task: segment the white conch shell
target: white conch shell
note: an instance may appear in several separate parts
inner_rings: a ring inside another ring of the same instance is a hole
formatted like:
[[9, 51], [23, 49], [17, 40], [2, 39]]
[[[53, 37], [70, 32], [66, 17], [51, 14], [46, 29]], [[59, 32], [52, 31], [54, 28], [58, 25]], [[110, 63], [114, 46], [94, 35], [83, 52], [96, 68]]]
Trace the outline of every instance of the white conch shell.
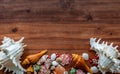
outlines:
[[103, 73], [101, 74], [105, 74], [106, 72], [119, 73], [120, 73], [120, 60], [118, 59], [120, 56], [120, 54], [118, 50], [117, 49], [118, 46], [113, 47], [113, 43], [112, 42], [109, 46], [106, 41], [105, 43], [104, 40], [101, 44], [100, 41], [102, 39], [98, 39], [96, 42], [96, 38], [90, 38], [91, 51], [92, 50], [93, 50], [97, 53], [99, 57], [98, 62], [98, 66], [99, 70]]
[[1, 68], [0, 69], [6, 68], [5, 69], [5, 71], [3, 72], [10, 71], [14, 71], [11, 73], [16, 74], [14, 73], [19, 74], [24, 74], [24, 73], [26, 70], [22, 67], [20, 63], [21, 62], [20, 59], [21, 55], [22, 56], [24, 48], [23, 47], [27, 46], [22, 43], [22, 42], [24, 38], [24, 37], [20, 39], [20, 40], [15, 42], [13, 39], [6, 37], [5, 36], [2, 42], [2, 45], [0, 47], [0, 51], [1, 49], [0, 54], [0, 62]]

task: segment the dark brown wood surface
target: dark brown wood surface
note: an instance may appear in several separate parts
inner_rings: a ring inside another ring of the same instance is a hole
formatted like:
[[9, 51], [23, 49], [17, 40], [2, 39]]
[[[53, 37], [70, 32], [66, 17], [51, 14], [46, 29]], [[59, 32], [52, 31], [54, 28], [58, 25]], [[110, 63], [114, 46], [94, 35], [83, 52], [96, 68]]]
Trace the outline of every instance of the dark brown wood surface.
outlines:
[[39, 22], [37, 21], [41, 22], [62, 23], [86, 23], [90, 22], [97, 23], [120, 23], [119, 20], [120, 22], [120, 0], [51, 0], [53, 1], [49, 0], [0, 0], [0, 22]]
[[[90, 47], [89, 43], [89, 39], [92, 37], [101, 38], [109, 42], [114, 42], [114, 45], [119, 45], [120, 48], [120, 0], [0, 0], [0, 39], [1, 41], [4, 36], [7, 36], [17, 40], [22, 37], [25, 37], [24, 43], [28, 45], [25, 49], [23, 56], [23, 58], [28, 55], [31, 54], [39, 52], [43, 49], [48, 49], [48, 54], [50, 54], [54, 52], [63, 53], [76, 53], [80, 54], [83, 52], [87, 52]], [[3, 74], [3, 72], [0, 72], [0, 74]]]

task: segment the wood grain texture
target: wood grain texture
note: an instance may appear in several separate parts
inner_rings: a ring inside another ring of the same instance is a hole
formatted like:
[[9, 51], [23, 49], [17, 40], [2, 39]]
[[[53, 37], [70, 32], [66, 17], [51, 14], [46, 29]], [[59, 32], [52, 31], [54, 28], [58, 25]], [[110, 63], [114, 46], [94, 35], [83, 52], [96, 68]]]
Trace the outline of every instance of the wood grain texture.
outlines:
[[118, 0], [51, 0], [53, 1], [47, 0], [24, 0], [1, 0], [0, 3], [0, 22], [39, 22], [37, 21], [41, 22], [64, 23], [98, 23], [120, 23], [119, 20], [120, 22], [120, 1]]
[[[25, 49], [22, 60], [27, 55], [39, 52], [43, 49], [48, 49], [48, 54], [50, 54], [54, 52], [63, 53], [76, 53], [80, 54], [84, 52], [88, 52], [91, 56], [92, 54], [87, 51], [90, 47], [89, 43], [89, 39], [92, 37], [101, 38], [106, 41], [110, 42], [114, 42], [114, 45], [118, 45], [119, 47], [118, 49], [120, 50], [120, 4], [120, 0], [33, 0], [0, 0], [0, 42], [4, 36], [7, 36], [12, 38], [16, 40], [20, 39], [21, 37], [25, 37], [24, 43], [28, 45]], [[3, 74], [2, 70], [1, 72], [0, 70], [0, 74]]]
[[66, 53], [70, 53], [68, 54], [75, 53], [80, 54], [84, 52], [88, 52], [91, 56], [92, 55], [88, 50], [90, 47], [89, 42], [89, 38], [94, 37], [98, 38], [102, 38], [110, 43], [110, 42], [114, 42], [114, 45], [119, 45], [120, 47], [120, 25], [118, 24], [114, 24], [116, 26], [113, 26], [113, 24], [58, 24], [42, 23], [12, 23], [8, 24], [0, 24], [1, 27], [0, 28], [1, 29], [0, 34], [0, 39], [1, 41], [3, 37], [6, 36], [10, 37], [16, 40], [20, 39], [21, 37], [25, 37], [24, 43], [28, 45], [25, 49], [24, 53], [23, 58], [28, 55], [31, 54], [39, 52], [43, 49], [48, 49], [48, 54], [50, 54], [54, 52], [61, 53], [59, 54]]

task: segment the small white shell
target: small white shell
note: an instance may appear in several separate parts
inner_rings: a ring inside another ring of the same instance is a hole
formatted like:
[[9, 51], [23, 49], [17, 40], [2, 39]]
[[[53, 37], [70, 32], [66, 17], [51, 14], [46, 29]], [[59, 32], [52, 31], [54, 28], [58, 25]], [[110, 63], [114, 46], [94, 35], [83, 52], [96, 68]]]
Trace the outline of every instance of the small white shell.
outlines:
[[54, 52], [51, 56], [51, 60], [55, 60], [57, 56]]
[[57, 66], [59, 64], [55, 61], [53, 61], [52, 64], [53, 66]]
[[97, 73], [99, 71], [97, 67], [96, 66], [92, 66], [94, 67], [91, 67], [91, 69], [93, 73]]
[[48, 56], [49, 55], [44, 55], [41, 57], [43, 60], [47, 60]]
[[83, 53], [82, 56], [85, 60], [89, 60], [89, 55], [87, 53]]
[[64, 74], [68, 74], [68, 71], [65, 71]]
[[89, 72], [86, 74], [91, 74]]
[[50, 70], [54, 70], [55, 68], [55, 66], [51, 66]]
[[51, 59], [47, 59], [44, 64], [45, 64], [45, 66], [48, 70], [52, 64], [52, 60]]
[[39, 65], [40, 65], [46, 61], [48, 57], [48, 55], [43, 55], [39, 60], [37, 63]]

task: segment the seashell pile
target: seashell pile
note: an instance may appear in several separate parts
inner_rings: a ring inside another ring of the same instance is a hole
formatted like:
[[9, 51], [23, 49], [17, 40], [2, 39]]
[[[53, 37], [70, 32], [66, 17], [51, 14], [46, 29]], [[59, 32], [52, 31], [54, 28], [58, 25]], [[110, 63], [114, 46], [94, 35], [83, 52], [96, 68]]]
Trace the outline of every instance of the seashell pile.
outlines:
[[[100, 43], [100, 39], [96, 40], [96, 38], [90, 38], [90, 42], [91, 48], [90, 50], [92, 50], [96, 52], [94, 58], [89, 57], [88, 53], [82, 53], [81, 55], [77, 54], [74, 53], [74, 54], [63, 53], [63, 54], [52, 53], [51, 55], [47, 55], [48, 50], [43, 50], [38, 53], [34, 54], [31, 54], [27, 56], [26, 57], [23, 61], [20, 61], [20, 59], [23, 53], [25, 45], [22, 42], [24, 38], [22, 38], [18, 41], [14, 41], [14, 40], [8, 37], [4, 37], [3, 42], [2, 40], [2, 45], [0, 45], [0, 65], [1, 65], [0, 69], [3, 70], [5, 69], [5, 73], [7, 71], [12, 71], [13, 74], [48, 74], [91, 74], [95, 73], [96, 74], [100, 71], [104, 74], [107, 72], [118, 73], [120, 73], [120, 60], [117, 58], [120, 58], [120, 54], [118, 50], [117, 49], [118, 46], [113, 47], [113, 43], [112, 42], [109, 46], [107, 43], [107, 42]], [[69, 72], [65, 67], [68, 66], [72, 66], [71, 70]], [[86, 62], [90, 63], [91, 65], [91, 67], [89, 67], [89, 66]]]
[[57, 59], [61, 59], [61, 65], [66, 66], [64, 65], [69, 65], [70, 64], [72, 60], [72, 56], [69, 54], [61, 54], [59, 58]]
[[120, 54], [118, 50], [117, 49], [118, 46], [113, 47], [113, 43], [112, 42], [109, 46], [107, 43], [108, 42], [103, 41], [101, 44], [100, 41], [101, 39], [96, 40], [96, 38], [90, 38], [91, 51], [92, 50], [94, 50], [98, 56], [99, 57], [98, 62], [98, 66], [99, 70], [103, 73], [101, 74], [105, 74], [106, 72], [119, 73], [120, 73], [120, 60], [118, 59], [120, 56]]
[[[54, 53], [52, 54], [51, 55], [49, 59], [49, 55], [44, 55], [38, 60], [37, 65], [39, 65], [41, 67], [42, 65], [42, 67], [38, 73], [39, 74], [64, 74], [65, 73], [66, 74], [67, 72], [63, 66], [62, 67], [61, 63], [67, 60], [62, 60], [61, 56], [58, 57], [56, 53]], [[65, 55], [63, 56], [68, 56], [68, 54], [63, 54]], [[69, 64], [71, 63], [66, 63]], [[69, 58], [70, 58], [71, 57], [69, 57]], [[60, 59], [60, 60], [59, 61], [59, 59]], [[67, 57], [67, 58], [68, 58], [68, 57]]]
[[[50, 58], [49, 55], [43, 55], [39, 60], [37, 63], [38, 66], [41, 67], [43, 67], [39, 70], [38, 74], [69, 74], [67, 73], [74, 74], [85, 74], [80, 68], [79, 70], [80, 67], [84, 67], [84, 71], [85, 70], [92, 74], [92, 72], [85, 62], [85, 59], [89, 57], [87, 53], [83, 53], [83, 58], [82, 55], [72, 54], [73, 55], [67, 54], [62, 54], [58, 56], [56, 55], [58, 54], [55, 53], [51, 54]], [[66, 71], [67, 70], [63, 67], [71, 64], [71, 62], [72, 62], [76, 63], [74, 65], [75, 68], [72, 68], [70, 72]], [[37, 71], [35, 67], [34, 71], [35, 70], [36, 73], [38, 70]], [[76, 68], [77, 66], [77, 70]]]

